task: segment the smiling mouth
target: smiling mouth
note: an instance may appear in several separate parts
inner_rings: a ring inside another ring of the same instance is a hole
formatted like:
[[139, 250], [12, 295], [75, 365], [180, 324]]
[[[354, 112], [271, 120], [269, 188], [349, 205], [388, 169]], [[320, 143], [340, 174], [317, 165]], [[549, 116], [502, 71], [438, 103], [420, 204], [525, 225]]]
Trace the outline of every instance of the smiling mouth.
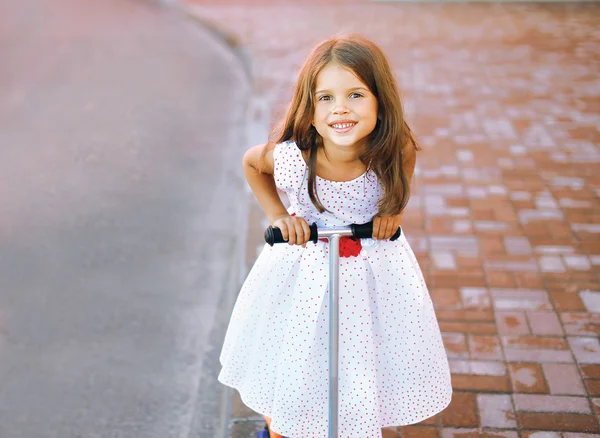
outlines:
[[358, 123], [354, 122], [345, 122], [343, 123], [336, 123], [329, 125], [334, 130], [339, 133], [344, 133], [349, 131]]

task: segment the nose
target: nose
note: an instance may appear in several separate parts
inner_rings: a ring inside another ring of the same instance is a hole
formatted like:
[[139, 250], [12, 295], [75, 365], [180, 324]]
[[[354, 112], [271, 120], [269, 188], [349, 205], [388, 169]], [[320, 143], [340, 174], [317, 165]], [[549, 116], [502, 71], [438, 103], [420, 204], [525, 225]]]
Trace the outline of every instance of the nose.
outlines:
[[333, 114], [339, 115], [340, 114], [345, 114], [349, 112], [348, 108], [345, 105], [341, 104], [337, 104], [333, 109]]

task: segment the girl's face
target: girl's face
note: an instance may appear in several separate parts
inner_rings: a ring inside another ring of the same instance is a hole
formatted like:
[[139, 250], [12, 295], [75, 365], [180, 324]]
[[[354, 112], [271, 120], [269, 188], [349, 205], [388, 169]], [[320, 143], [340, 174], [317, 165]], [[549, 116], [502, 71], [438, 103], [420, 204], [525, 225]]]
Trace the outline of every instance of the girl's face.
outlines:
[[367, 147], [368, 137], [376, 126], [378, 113], [378, 104], [375, 97], [364, 83], [350, 70], [343, 67], [336, 63], [330, 63], [321, 70], [316, 79], [315, 106], [313, 125], [322, 137], [325, 147], [341, 147], [354, 148], [361, 152]]

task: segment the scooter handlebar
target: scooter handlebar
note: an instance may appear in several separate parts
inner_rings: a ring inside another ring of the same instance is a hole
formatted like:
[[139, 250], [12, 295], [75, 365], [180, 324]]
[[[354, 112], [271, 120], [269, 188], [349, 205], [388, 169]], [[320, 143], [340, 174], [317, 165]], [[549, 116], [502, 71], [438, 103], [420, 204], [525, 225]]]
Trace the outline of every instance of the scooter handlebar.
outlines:
[[[350, 225], [353, 237], [360, 238], [372, 238], [373, 228], [373, 221], [363, 224], [354, 224]], [[286, 243], [287, 241], [283, 239], [280, 229], [272, 226], [269, 226], [266, 230], [264, 235], [266, 243], [267, 243], [271, 246], [276, 243]], [[315, 222], [310, 227], [310, 241], [316, 243], [319, 238], [319, 230]], [[399, 227], [397, 231], [389, 240], [393, 241], [397, 240], [401, 234], [401, 228]]]

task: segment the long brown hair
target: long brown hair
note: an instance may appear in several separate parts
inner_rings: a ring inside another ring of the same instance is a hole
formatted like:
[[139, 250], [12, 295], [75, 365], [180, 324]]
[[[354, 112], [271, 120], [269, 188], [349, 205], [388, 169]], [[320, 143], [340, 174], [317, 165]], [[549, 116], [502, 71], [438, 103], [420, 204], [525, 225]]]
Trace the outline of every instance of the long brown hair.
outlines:
[[378, 121], [371, 135], [368, 149], [360, 158], [367, 168], [373, 170], [383, 188], [383, 195], [378, 204], [378, 215], [394, 215], [400, 213], [406, 205], [410, 194], [409, 183], [403, 169], [403, 150], [407, 146], [420, 150], [414, 137], [404, 118], [397, 85], [385, 56], [379, 46], [359, 35], [351, 34], [331, 38], [322, 42], [313, 50], [305, 61], [299, 74], [294, 95], [284, 120], [275, 130], [276, 144], [293, 139], [300, 150], [308, 152], [308, 188], [310, 199], [320, 212], [326, 211], [318, 197], [316, 186], [316, 165], [317, 151], [323, 144], [322, 138], [312, 124], [315, 108], [314, 96], [317, 77], [321, 70], [330, 63], [335, 63], [352, 71], [369, 89], [377, 99], [379, 116]]

